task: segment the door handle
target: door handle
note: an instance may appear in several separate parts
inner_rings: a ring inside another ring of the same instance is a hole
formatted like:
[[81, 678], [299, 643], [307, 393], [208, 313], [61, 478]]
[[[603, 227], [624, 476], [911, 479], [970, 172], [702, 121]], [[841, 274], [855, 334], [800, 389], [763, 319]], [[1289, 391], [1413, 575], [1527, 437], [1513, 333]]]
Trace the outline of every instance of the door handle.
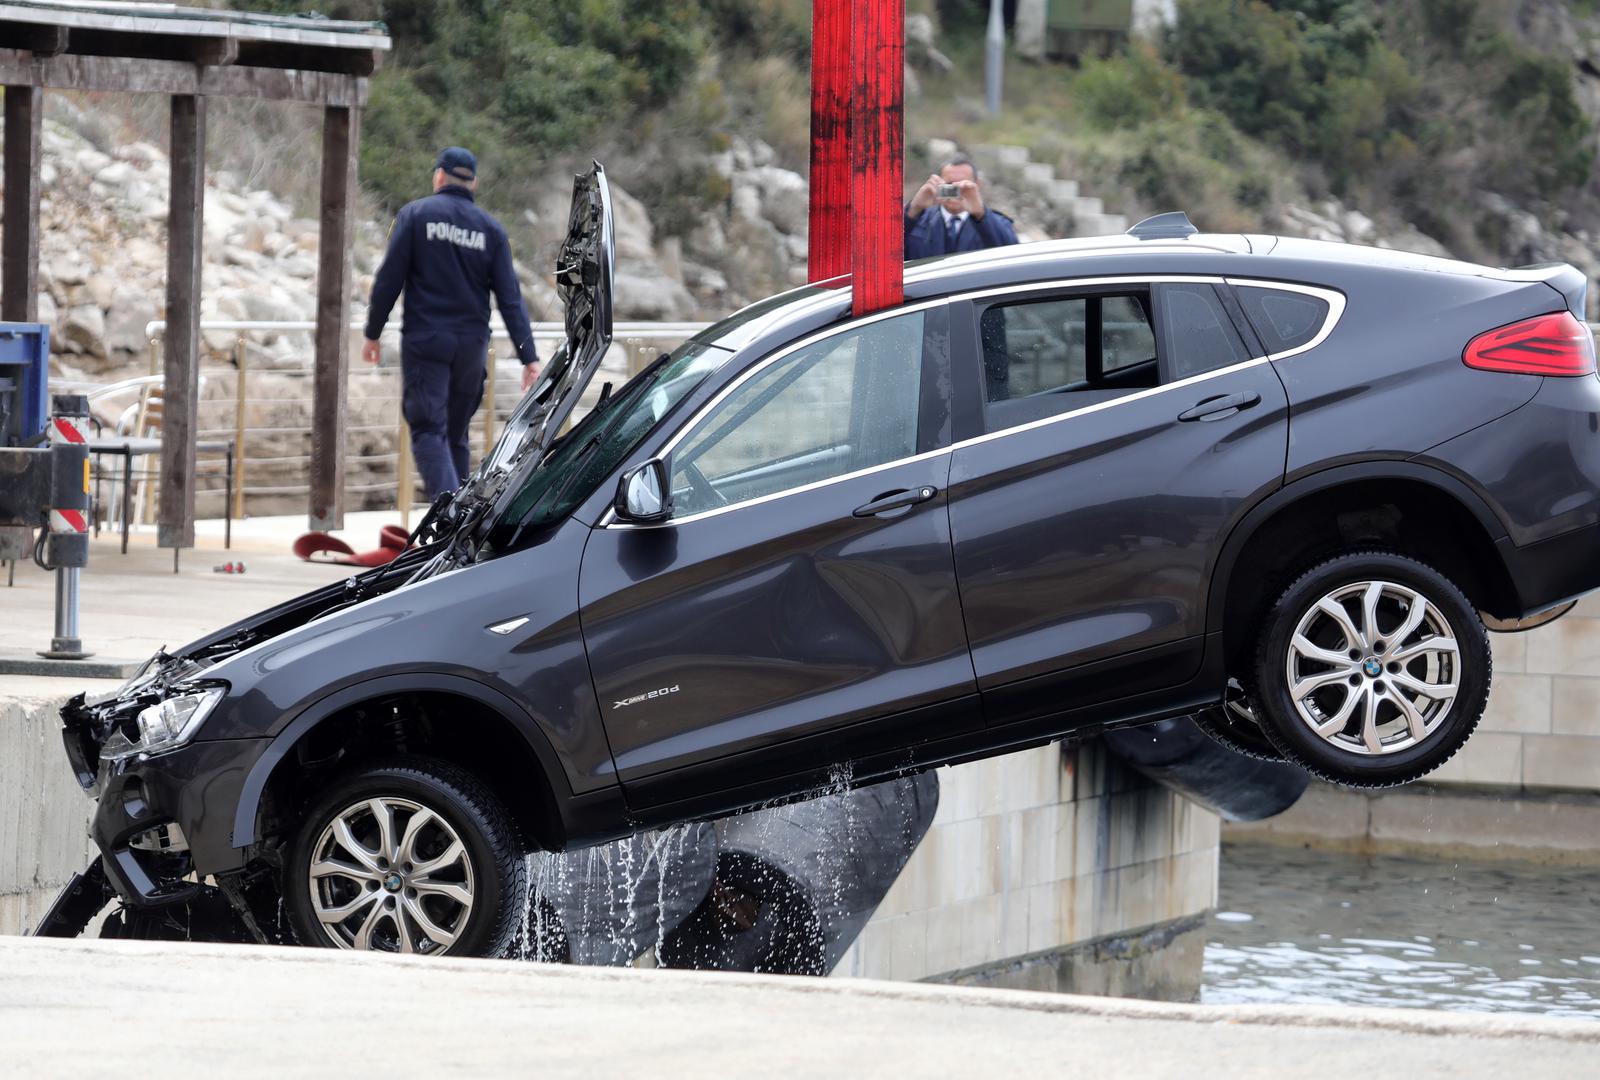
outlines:
[[898, 490], [882, 494], [853, 510], [853, 516], [864, 517], [910, 507], [936, 497], [937, 489], [931, 485], [916, 488]]
[[1254, 406], [1260, 402], [1260, 394], [1253, 392], [1244, 392], [1205, 399], [1191, 408], [1179, 414], [1177, 419], [1184, 422], [1199, 420], [1203, 421], [1216, 420]]

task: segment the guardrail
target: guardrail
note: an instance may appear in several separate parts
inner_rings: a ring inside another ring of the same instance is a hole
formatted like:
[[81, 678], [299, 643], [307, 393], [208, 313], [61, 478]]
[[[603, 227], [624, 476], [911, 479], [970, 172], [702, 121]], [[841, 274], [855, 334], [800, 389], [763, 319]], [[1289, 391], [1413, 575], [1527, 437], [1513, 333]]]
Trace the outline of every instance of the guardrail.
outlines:
[[[313, 321], [206, 320], [201, 322], [201, 334], [221, 332], [233, 335], [229, 353], [212, 348], [202, 360], [201, 380], [227, 386], [231, 393], [215, 394], [208, 385], [201, 395], [197, 440], [232, 439], [235, 448], [232, 515], [243, 518], [252, 504], [267, 512], [296, 512], [300, 507], [290, 501], [309, 494], [309, 482], [300, 480], [309, 461], [309, 447], [298, 453], [298, 444], [311, 438], [311, 399], [308, 381], [312, 373], [309, 339], [300, 364], [253, 360], [251, 342], [284, 335], [309, 335], [316, 329]], [[405, 523], [418, 497], [406, 425], [401, 411], [400, 374], [397, 363], [368, 369], [355, 358], [362, 325], [352, 323], [352, 375], [346, 392], [346, 493], [355, 509], [398, 508]], [[474, 424], [481, 433], [481, 452], [487, 452], [520, 395], [521, 365], [515, 360], [503, 324], [492, 322], [489, 373]], [[150, 347], [150, 374], [108, 385], [83, 383], [98, 399], [125, 394], [132, 400], [121, 416], [127, 434], [152, 434], [159, 419], [164, 321], [156, 320], [145, 326]], [[602, 369], [619, 378], [631, 375], [658, 352], [694, 335], [709, 324], [700, 322], [620, 322], [614, 325], [613, 352]], [[532, 325], [542, 357], [548, 358], [553, 345], [565, 340], [564, 324], [543, 321]], [[146, 476], [136, 501], [143, 517], [153, 504], [153, 476]], [[196, 490], [200, 497], [221, 497], [222, 485]], [[398, 330], [386, 330], [383, 341], [394, 343]]]

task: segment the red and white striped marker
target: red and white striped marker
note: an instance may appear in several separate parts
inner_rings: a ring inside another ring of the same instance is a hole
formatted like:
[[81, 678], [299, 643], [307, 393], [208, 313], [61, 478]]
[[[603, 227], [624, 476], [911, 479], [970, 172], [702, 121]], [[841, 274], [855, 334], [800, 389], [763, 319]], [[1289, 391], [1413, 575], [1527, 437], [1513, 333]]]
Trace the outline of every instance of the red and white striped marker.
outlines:
[[88, 524], [86, 514], [80, 510], [69, 510], [51, 509], [49, 513], [49, 528], [52, 533], [61, 534], [83, 534], [88, 532]]
[[49, 442], [56, 443], [86, 444], [88, 439], [89, 417], [63, 416], [58, 415], [51, 418], [48, 430]]

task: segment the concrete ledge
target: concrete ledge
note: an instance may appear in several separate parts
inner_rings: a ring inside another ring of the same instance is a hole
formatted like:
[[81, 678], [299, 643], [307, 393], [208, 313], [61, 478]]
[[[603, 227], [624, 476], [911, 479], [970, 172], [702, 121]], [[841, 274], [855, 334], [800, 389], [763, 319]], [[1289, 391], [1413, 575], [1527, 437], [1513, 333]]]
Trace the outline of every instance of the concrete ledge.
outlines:
[[1351, 791], [1315, 783], [1294, 807], [1280, 815], [1260, 822], [1226, 824], [1223, 839], [1229, 842], [1262, 842], [1366, 854], [1394, 854], [1524, 861], [1564, 865], [1600, 865], [1600, 793], [1537, 792], [1524, 789], [1465, 788], [1419, 784], [1377, 792]]
[[38, 655], [10, 649], [0, 649], [0, 675], [31, 676], [50, 678], [109, 679], [123, 680], [131, 677], [142, 664], [142, 660], [103, 658], [95, 656], [78, 660], [51, 660]]
[[1199, 995], [1206, 935], [1206, 916], [1199, 914], [1157, 925], [932, 978], [930, 982], [995, 990], [1019, 990], [1174, 1001], [1194, 1001]]
[[1106, 1074], [1188, 1078], [1325, 1077], [1360, 1075], [1590, 1076], [1600, 1045], [1600, 1026], [1582, 1021], [1321, 1007], [1199, 1006], [878, 982], [363, 956], [315, 950], [0, 938], [0, 1070], [9, 1075], [145, 1074], [243, 1077], [333, 1073], [374, 1066], [408, 1075], [709, 1076], [1017, 1075]]

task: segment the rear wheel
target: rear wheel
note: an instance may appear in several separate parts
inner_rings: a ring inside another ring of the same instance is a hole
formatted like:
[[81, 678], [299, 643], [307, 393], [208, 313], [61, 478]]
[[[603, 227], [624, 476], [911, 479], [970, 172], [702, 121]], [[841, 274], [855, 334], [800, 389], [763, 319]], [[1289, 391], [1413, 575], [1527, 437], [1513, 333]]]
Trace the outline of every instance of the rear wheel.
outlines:
[[285, 896], [294, 932], [300, 943], [353, 950], [464, 956], [504, 955], [517, 934], [527, 903], [527, 869], [509, 813], [482, 781], [453, 765], [430, 759], [401, 759], [362, 767], [334, 784], [308, 812], [289, 848]]
[[1464, 744], [1482, 715], [1490, 691], [1491, 663], [1487, 633], [1473, 606], [1451, 581], [1426, 564], [1393, 553], [1363, 552], [1333, 558], [1307, 571], [1284, 592], [1266, 616], [1249, 694], [1268, 737], [1287, 757], [1324, 779], [1350, 786], [1376, 788], [1409, 782], [1441, 766]]

